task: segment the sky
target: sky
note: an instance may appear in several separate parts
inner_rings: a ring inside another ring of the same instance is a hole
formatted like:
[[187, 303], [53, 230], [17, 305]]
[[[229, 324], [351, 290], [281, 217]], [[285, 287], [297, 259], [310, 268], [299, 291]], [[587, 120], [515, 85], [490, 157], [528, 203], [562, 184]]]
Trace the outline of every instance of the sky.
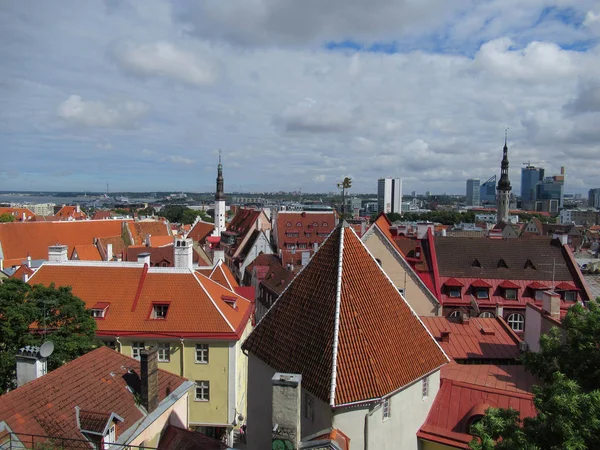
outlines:
[[275, 191], [331, 192], [346, 175], [353, 179], [352, 192], [375, 192], [378, 177], [402, 177], [404, 192], [465, 193], [467, 179], [499, 176], [505, 128], [508, 133], [511, 184], [518, 195], [522, 163], [530, 162], [553, 174], [566, 167], [566, 193], [583, 193], [600, 186], [600, 4], [595, 0], [178, 0], [22, 0], [0, 2], [0, 190], [105, 191], [107, 182], [111, 191], [214, 191], [218, 153], [222, 151], [226, 191], [256, 192]]

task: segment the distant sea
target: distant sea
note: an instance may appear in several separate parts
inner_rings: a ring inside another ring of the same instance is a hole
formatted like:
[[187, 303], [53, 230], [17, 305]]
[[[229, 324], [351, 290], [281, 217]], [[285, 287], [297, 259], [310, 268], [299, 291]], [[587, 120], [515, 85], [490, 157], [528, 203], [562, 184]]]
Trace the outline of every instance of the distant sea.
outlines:
[[75, 202], [88, 202], [94, 199], [91, 197], [69, 197], [47, 196], [23, 195], [12, 195], [0, 194], [0, 203], [17, 203], [22, 204], [27, 203], [31, 204], [46, 203], [53, 203], [57, 205], [67, 204]]

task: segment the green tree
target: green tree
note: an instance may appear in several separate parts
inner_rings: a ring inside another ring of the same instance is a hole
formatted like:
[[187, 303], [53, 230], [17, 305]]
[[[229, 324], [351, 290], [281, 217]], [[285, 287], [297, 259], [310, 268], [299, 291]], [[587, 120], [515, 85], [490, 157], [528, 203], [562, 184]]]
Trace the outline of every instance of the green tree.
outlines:
[[52, 370], [82, 355], [99, 345], [95, 337], [96, 323], [85, 307], [85, 303], [73, 295], [70, 287], [59, 287], [38, 285], [32, 286], [15, 279], [9, 279], [0, 284], [0, 394], [15, 386], [15, 356], [18, 350], [27, 345], [40, 345], [47, 340], [54, 342], [55, 350], [48, 359], [48, 370]]
[[0, 223], [14, 222], [15, 221], [15, 217], [12, 215], [8, 213], [5, 213], [0, 215]]
[[524, 363], [528, 370], [538, 376], [544, 385], [534, 388], [534, 400], [537, 416], [520, 421], [517, 413], [490, 407], [482, 420], [472, 428], [473, 434], [480, 439], [471, 442], [471, 448], [479, 450], [518, 448], [549, 450], [575, 450], [600, 448], [600, 298], [588, 303], [587, 309], [578, 304], [571, 307], [563, 320], [561, 329], [554, 328], [546, 335], [540, 337], [540, 353], [527, 353], [524, 357]]

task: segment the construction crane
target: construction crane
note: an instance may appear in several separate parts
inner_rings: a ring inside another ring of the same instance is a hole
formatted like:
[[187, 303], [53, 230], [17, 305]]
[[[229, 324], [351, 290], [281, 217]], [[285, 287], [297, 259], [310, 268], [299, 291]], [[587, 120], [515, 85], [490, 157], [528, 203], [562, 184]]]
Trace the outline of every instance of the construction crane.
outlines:
[[537, 164], [538, 165], [546, 163], [544, 162], [546, 161], [542, 161], [534, 162], [529, 161], [522, 163], [522, 164], [528, 167], [536, 167], [531, 165], [533, 164]]

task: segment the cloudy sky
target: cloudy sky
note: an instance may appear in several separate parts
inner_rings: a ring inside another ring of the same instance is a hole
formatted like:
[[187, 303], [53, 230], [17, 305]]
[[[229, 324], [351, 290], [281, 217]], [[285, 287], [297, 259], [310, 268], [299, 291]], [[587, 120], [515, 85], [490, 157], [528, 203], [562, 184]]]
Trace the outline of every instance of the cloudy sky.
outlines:
[[499, 171], [505, 128], [509, 128], [510, 178], [518, 194], [522, 162], [531, 161], [554, 173], [566, 166], [566, 192], [584, 192], [600, 183], [600, 6], [597, 0], [234, 0], [19, 0], [0, 3], [0, 190], [104, 190], [108, 181], [112, 190], [213, 190], [219, 148], [223, 151], [226, 190], [248, 192], [302, 189], [307, 192], [330, 192], [345, 175], [354, 178], [354, 192], [375, 192], [377, 177], [398, 176], [404, 179], [404, 191], [464, 193], [466, 178], [482, 178], [482, 182]]

